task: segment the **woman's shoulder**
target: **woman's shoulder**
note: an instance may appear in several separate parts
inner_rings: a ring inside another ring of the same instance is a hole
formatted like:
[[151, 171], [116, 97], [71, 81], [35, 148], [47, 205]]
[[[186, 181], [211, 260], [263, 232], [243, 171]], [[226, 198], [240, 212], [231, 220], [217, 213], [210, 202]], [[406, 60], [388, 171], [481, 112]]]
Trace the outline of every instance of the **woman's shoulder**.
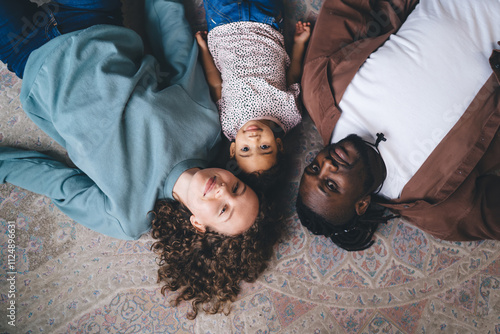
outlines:
[[32, 52], [27, 62], [24, 74], [23, 83], [23, 89], [25, 93], [21, 93], [21, 98], [29, 94], [34, 83], [39, 76], [43, 73], [43, 80], [52, 79], [54, 80], [67, 78], [68, 72], [74, 72], [78, 68], [94, 66], [96, 62], [111, 57], [127, 59], [134, 61], [143, 56], [144, 50], [143, 43], [141, 37], [131, 29], [123, 27], [108, 25], [97, 25], [84, 29], [61, 35], [51, 40], [36, 50]]

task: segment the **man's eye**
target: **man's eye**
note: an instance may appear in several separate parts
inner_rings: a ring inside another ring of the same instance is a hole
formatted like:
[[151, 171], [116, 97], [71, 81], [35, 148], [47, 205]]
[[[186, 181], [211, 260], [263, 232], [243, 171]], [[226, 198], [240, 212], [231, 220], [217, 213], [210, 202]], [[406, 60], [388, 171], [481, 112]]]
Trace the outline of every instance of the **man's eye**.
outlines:
[[310, 166], [309, 164], [309, 168], [311, 171], [316, 173], [320, 171], [319, 166], [318, 166], [315, 164], [311, 164]]
[[238, 184], [237, 182], [233, 188], [233, 193], [237, 193], [237, 192], [239, 188], [239, 181]]
[[240, 149], [242, 150], [241, 151], [245, 152], [249, 151], [249, 148], [248, 147], [244, 147]]
[[326, 181], [326, 186], [329, 190], [334, 191], [337, 189], [337, 185], [333, 181], [329, 180]]
[[222, 209], [220, 213], [220, 215], [224, 214], [226, 212], [227, 208], [226, 204]]
[[260, 146], [262, 150], [263, 149], [264, 150], [269, 148], [271, 146], [267, 145], [262, 145]]

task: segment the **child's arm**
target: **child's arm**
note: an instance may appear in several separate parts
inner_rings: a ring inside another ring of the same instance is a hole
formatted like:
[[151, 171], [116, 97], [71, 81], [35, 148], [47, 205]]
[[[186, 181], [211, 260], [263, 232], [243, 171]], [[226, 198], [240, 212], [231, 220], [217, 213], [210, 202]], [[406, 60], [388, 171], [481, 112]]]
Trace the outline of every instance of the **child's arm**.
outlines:
[[291, 63], [288, 69], [287, 74], [287, 86], [299, 82], [302, 74], [302, 64], [303, 58], [305, 51], [305, 45], [309, 39], [311, 30], [309, 22], [304, 22], [299, 21], [296, 25], [296, 29], [294, 37], [294, 43], [291, 56]]
[[206, 78], [209, 85], [210, 91], [211, 96], [214, 102], [217, 102], [221, 97], [222, 80], [221, 75], [216, 66], [208, 48], [207, 42], [206, 40], [207, 34], [206, 30], [205, 32], [198, 31], [195, 35], [200, 51], [202, 59], [202, 63], [205, 73]]

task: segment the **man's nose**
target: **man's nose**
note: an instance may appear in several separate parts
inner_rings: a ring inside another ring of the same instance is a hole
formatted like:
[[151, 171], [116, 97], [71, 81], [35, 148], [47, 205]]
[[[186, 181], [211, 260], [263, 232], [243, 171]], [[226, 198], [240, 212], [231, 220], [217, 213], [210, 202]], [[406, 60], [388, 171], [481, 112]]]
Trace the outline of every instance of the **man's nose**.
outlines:
[[323, 166], [322, 164], [320, 174], [325, 174], [333, 172], [333, 173], [337, 172], [339, 168], [337, 163], [330, 158], [326, 157], [323, 161]]

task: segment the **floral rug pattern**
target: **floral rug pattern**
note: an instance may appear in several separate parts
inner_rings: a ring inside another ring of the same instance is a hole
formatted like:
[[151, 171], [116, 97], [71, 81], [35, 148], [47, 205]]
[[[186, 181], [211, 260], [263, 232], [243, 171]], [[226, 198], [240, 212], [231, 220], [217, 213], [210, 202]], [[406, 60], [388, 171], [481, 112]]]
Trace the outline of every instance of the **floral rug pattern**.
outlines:
[[[394, 219], [377, 231], [375, 244], [368, 250], [350, 253], [337, 248], [329, 239], [312, 235], [300, 224], [293, 207], [301, 171], [321, 148], [321, 141], [310, 119], [305, 117], [304, 122], [288, 135], [287, 143], [293, 157], [293, 177], [289, 183], [290, 202], [285, 237], [275, 248], [275, 253], [269, 267], [255, 284], [244, 284], [243, 291], [227, 316], [200, 314], [194, 321], [186, 320], [187, 304], [172, 307], [169, 302], [175, 294], [161, 295], [157, 282], [155, 255], [149, 250], [153, 240], [148, 234], [136, 241], [123, 241], [107, 237], [86, 229], [62, 214], [47, 198], [7, 184], [0, 186], [0, 333], [298, 333], [500, 333], [500, 242], [492, 241], [468, 242], [444, 242], [420, 231], [401, 219]], [[19, 100], [21, 82], [0, 63], [0, 144], [43, 151], [67, 161], [64, 150], [26, 118]], [[287, 26], [292, 28], [295, 21], [305, 19], [313, 22], [321, 5], [321, 0], [298, 1], [286, 1]], [[194, 30], [203, 28], [203, 8], [199, 0], [186, 5]], [[10, 275], [9, 242], [15, 232], [15, 273]], [[15, 300], [15, 328], [8, 308]], [[15, 297], [9, 297], [12, 280], [15, 276]], [[139, 5], [130, 0], [125, 2], [129, 9]]]

